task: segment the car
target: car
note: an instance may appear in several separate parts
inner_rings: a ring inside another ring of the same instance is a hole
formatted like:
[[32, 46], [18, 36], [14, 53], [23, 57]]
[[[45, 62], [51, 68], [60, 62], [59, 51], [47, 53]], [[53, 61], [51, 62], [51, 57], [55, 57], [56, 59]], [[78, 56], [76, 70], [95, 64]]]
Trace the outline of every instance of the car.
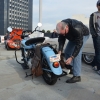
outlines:
[[[84, 46], [82, 53], [82, 60], [87, 64], [91, 64], [93, 62], [94, 56], [95, 55], [94, 50], [93, 43], [91, 35], [90, 36], [89, 38]], [[50, 38], [44, 41], [47, 43], [51, 43], [49, 44], [55, 45], [53, 44], [57, 45], [57, 48], [56, 48], [58, 51], [58, 38]], [[64, 52], [64, 50], [68, 42], [67, 38], [63, 49], [63, 54]]]

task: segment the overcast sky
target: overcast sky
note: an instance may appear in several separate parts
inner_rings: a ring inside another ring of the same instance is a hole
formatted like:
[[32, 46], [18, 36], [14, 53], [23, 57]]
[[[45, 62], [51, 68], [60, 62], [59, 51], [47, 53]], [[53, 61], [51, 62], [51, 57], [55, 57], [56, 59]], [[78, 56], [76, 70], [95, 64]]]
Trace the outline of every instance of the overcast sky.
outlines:
[[[83, 14], [87, 17], [89, 18], [89, 17], [91, 13], [96, 11], [97, 10], [96, 6], [97, 0], [42, 0], [42, 26], [43, 24], [42, 29], [48, 30], [52, 30], [55, 29], [56, 25], [57, 22], [63, 19], [70, 18], [74, 15]], [[33, 0], [33, 29], [34, 29], [39, 21], [39, 0]]]

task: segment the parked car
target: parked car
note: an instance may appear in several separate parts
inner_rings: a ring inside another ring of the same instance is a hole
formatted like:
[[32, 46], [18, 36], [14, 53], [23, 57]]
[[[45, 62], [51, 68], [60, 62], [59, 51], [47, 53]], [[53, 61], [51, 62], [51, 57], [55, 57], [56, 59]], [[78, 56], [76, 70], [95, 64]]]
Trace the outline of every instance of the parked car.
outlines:
[[[94, 58], [94, 49], [92, 39], [92, 37], [90, 36], [85, 45], [83, 49], [82, 56], [83, 61], [87, 64], [91, 64]], [[49, 43], [53, 45], [56, 44], [57, 46], [57, 51], [58, 49], [58, 38], [51, 38], [47, 40], [44, 41], [47, 43]], [[64, 50], [68, 42], [67, 38], [63, 49], [63, 54], [64, 52]]]

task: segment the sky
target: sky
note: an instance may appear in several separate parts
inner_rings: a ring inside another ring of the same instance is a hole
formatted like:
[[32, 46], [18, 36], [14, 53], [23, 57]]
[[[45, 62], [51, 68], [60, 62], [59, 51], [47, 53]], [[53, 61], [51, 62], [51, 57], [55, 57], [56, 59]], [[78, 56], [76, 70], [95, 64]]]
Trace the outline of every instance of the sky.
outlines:
[[[41, 21], [42, 24], [41, 31], [42, 29], [47, 30], [51, 30], [51, 31], [55, 29], [56, 27], [57, 22], [58, 22], [64, 19], [71, 18], [72, 18], [73, 15], [78, 15], [83, 14], [84, 16], [89, 18], [90, 14], [96, 11], [97, 11], [96, 5], [97, 1], [98, 0], [42, 0], [42, 17], [41, 15], [42, 20]], [[33, 30], [37, 25], [37, 24], [39, 21], [39, 0], [33, 0]]]

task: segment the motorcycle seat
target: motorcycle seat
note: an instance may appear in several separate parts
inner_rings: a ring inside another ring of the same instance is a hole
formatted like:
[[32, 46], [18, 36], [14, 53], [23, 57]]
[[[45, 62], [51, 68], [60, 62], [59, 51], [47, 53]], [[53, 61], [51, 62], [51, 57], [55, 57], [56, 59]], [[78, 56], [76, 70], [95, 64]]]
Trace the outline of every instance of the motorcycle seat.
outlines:
[[44, 37], [35, 37], [37, 38], [32, 38], [26, 41], [25, 44], [28, 46], [34, 44], [43, 43], [45, 39]]

